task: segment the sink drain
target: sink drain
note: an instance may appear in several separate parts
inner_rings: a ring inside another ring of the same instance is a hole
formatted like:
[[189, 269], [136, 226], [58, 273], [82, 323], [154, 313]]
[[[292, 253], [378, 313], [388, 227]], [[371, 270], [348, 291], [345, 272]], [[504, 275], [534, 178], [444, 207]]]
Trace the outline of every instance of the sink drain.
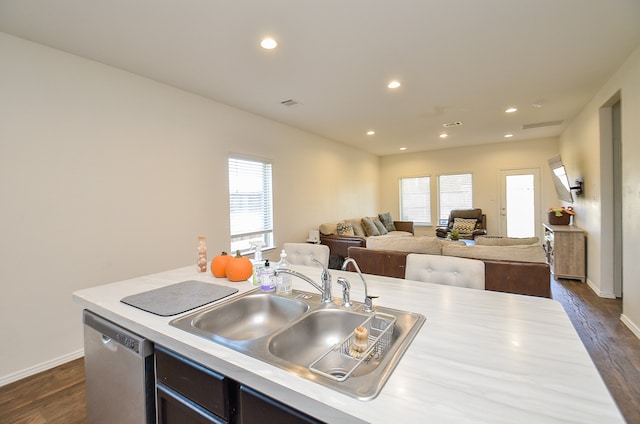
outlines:
[[349, 371], [343, 368], [333, 368], [335, 369], [328, 370], [327, 373], [328, 374], [338, 379], [342, 379], [342, 378], [346, 377]]

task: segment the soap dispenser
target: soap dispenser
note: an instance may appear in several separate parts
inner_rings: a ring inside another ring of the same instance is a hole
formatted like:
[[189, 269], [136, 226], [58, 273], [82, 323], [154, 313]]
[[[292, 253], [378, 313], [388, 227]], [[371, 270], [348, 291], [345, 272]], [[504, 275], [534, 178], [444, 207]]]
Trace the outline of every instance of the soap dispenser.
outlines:
[[255, 286], [261, 286], [260, 276], [264, 267], [262, 256], [262, 248], [264, 244], [261, 240], [257, 240], [250, 243], [250, 246], [254, 248], [254, 257], [252, 261], [253, 269], [252, 284]]
[[[276, 294], [283, 295], [287, 295], [292, 292], [291, 275], [284, 272], [278, 274], [276, 278]], [[291, 264], [288, 262], [287, 257], [285, 250], [281, 250], [280, 261], [277, 268], [280, 269], [291, 269]]]
[[266, 259], [264, 266], [260, 274], [260, 284], [262, 292], [273, 292], [276, 286], [275, 283], [275, 268], [271, 267], [268, 259]]

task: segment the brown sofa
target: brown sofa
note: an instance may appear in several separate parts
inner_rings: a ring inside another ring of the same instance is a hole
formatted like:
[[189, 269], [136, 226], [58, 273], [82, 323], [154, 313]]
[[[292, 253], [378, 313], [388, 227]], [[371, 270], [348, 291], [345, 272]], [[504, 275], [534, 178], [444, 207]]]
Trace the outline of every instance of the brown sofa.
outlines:
[[[485, 289], [495, 291], [551, 298], [550, 277], [550, 269], [548, 263], [511, 261], [488, 259], [481, 259], [485, 265]], [[405, 278], [406, 258], [409, 252], [386, 250], [370, 249], [353, 246], [348, 248], [348, 256], [355, 260], [363, 273], [398, 278]], [[347, 270], [356, 271], [351, 264]]]

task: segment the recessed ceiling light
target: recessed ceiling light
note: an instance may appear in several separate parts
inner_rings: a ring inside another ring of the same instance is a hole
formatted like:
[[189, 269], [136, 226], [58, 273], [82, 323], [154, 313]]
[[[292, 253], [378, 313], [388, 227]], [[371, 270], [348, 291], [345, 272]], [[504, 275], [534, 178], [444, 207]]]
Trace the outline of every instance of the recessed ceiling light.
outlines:
[[394, 89], [397, 88], [401, 85], [400, 82], [396, 81], [391, 81], [390, 83], [389, 81], [388, 88]]
[[513, 113], [517, 111], [518, 109], [514, 107], [510, 107], [505, 110], [506, 113]]
[[401, 147], [399, 150], [403, 151], [407, 149], [407, 147]]
[[448, 134], [446, 133], [442, 133], [438, 136], [443, 139], [444, 139], [448, 137]]
[[513, 137], [513, 134], [506, 134], [505, 133], [504, 138], [509, 138]]
[[370, 135], [374, 135], [375, 133], [375, 131], [371, 130], [370, 130], [365, 134]]
[[277, 42], [272, 38], [266, 38], [262, 40], [260, 44], [264, 49], [273, 49], [277, 46]]

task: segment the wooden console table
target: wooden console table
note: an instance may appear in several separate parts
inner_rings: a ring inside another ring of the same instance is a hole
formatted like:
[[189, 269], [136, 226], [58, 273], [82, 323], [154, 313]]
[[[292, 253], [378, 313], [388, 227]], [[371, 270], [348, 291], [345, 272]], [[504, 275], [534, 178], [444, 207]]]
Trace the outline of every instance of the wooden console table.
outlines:
[[585, 282], [586, 276], [585, 240], [584, 231], [581, 229], [572, 225], [559, 225], [543, 224], [544, 228], [544, 247], [546, 252], [547, 262], [550, 266], [552, 272], [556, 278], [576, 279]]

